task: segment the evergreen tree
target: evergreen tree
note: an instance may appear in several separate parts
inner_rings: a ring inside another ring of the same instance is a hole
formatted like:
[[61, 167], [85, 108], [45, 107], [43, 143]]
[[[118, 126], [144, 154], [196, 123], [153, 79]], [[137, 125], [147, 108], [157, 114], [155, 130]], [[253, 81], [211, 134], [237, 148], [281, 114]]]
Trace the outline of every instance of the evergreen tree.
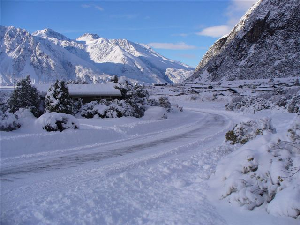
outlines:
[[118, 76], [117, 75], [113, 75], [112, 79], [111, 77], [111, 82], [116, 83], [118, 83]]
[[45, 108], [47, 112], [54, 112], [61, 113], [72, 114], [72, 100], [69, 94], [68, 88], [65, 82], [63, 81], [56, 81], [49, 89], [45, 98]]
[[30, 110], [37, 118], [41, 113], [39, 107], [41, 103], [40, 97], [37, 89], [31, 85], [31, 82], [29, 74], [27, 77], [17, 82], [16, 86], [17, 86], [14, 91], [10, 97], [8, 101], [9, 109], [10, 107], [10, 112], [14, 113], [20, 109], [21, 108], [25, 108], [30, 109]]

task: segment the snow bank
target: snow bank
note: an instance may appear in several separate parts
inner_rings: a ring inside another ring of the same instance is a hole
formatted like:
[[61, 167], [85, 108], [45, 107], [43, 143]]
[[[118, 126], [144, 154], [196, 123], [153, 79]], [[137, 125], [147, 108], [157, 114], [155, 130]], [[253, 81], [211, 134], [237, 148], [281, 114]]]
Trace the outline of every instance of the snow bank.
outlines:
[[60, 113], [45, 113], [36, 120], [36, 124], [40, 126], [44, 129], [48, 131], [62, 131], [66, 129], [77, 129], [79, 128], [79, 124], [77, 120], [74, 116], [68, 114]]
[[18, 118], [15, 114], [9, 113], [8, 112], [4, 113], [0, 110], [0, 131], [11, 131], [20, 128], [21, 126], [18, 120]]
[[293, 187], [288, 187], [284, 189], [278, 193], [273, 201], [271, 201], [267, 208], [267, 211], [271, 214], [279, 216], [287, 216], [295, 218], [299, 217], [300, 211], [300, 190], [299, 186], [291, 186]]
[[225, 158], [221, 160], [216, 169], [216, 173], [211, 180], [211, 186], [215, 188], [220, 198], [229, 200], [228, 202], [236, 204], [246, 209], [251, 210], [260, 206], [265, 205], [269, 213], [276, 215], [282, 215], [296, 218], [300, 218], [300, 195], [299, 191], [300, 175], [300, 121], [298, 116], [293, 120], [292, 124], [285, 132], [276, 134], [269, 132], [256, 136], [253, 140], [248, 142], [236, 151], [230, 154]]

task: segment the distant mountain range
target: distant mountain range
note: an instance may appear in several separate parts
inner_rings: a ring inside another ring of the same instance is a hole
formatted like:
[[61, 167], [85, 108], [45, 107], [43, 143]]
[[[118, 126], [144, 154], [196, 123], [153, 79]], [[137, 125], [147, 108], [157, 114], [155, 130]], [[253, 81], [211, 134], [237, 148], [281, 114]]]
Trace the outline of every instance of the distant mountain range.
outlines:
[[300, 77], [300, 0], [260, 0], [242, 17], [240, 21], [229, 34], [219, 39], [207, 52], [197, 67], [194, 74], [187, 81], [197, 81], [201, 82], [227, 80], [257, 79], [287, 77]]
[[183, 81], [193, 74], [194, 69], [182, 63], [167, 59], [154, 51], [148, 45], [139, 44], [123, 39], [109, 39], [101, 38], [95, 34], [85, 34], [75, 40], [70, 39], [61, 34], [50, 29], [40, 30], [31, 34], [25, 30], [11, 26], [0, 26], [0, 84], [5, 85], [11, 85], [14, 79], [19, 79], [29, 74], [36, 83], [48, 83], [57, 79], [68, 80], [79, 80], [89, 82], [101, 82], [110, 80], [112, 75], [116, 75], [120, 77], [125, 77], [135, 81], [149, 83], [177, 83]]

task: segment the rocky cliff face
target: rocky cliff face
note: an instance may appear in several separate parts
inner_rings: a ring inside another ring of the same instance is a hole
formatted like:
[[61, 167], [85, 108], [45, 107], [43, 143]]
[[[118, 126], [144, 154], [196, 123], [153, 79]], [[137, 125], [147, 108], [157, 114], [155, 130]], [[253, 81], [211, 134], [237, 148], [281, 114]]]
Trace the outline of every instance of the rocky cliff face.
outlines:
[[55, 31], [48, 29], [37, 31], [32, 34], [23, 29], [12, 27], [0, 26], [0, 84], [5, 85], [12, 85], [14, 79], [19, 79], [29, 74], [32, 80], [38, 83], [48, 83], [57, 80], [82, 80], [88, 82], [101, 82], [109, 80], [114, 75], [123, 76], [133, 80], [148, 83], [175, 83], [183, 80], [192, 74], [193, 68], [178, 62], [173, 61], [166, 58], [153, 51], [150, 47], [132, 42], [125, 39], [106, 39], [94, 34], [86, 34], [75, 40], [70, 39]]
[[260, 0], [242, 17], [240, 21], [229, 34], [219, 39], [207, 52], [197, 67], [194, 74], [189, 79], [189, 81], [198, 80], [202, 82], [208, 81], [231, 80], [272, 78], [300, 76], [300, 1], [294, 0]]

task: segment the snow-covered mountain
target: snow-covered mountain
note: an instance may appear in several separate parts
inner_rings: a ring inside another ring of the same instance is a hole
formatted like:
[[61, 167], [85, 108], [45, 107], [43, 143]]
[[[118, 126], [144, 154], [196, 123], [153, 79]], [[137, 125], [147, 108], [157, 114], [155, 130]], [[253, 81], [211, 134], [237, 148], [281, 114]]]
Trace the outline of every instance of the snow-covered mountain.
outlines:
[[190, 81], [211, 81], [228, 80], [255, 79], [300, 76], [300, 12], [300, 1], [292, 0], [260, 0], [252, 7], [251, 7], [229, 34], [219, 39], [207, 52], [197, 67], [193, 76], [188, 79]]
[[97, 78], [101, 76], [101, 79], [109, 79], [109, 76], [105, 75], [92, 63], [85, 60], [70, 52], [66, 49], [49, 41], [49, 40], [34, 36], [25, 30], [20, 28], [0, 26], [0, 83], [3, 85], [7, 84], [8, 85], [12, 84], [14, 79], [17, 79], [25, 76], [29, 74], [35, 82], [44, 83], [50, 82], [57, 79], [74, 80], [77, 78], [81, 78], [85, 80], [91, 78]]
[[13, 84], [13, 80], [26, 76], [28, 73], [35, 82], [42, 83], [51, 82], [56, 79], [73, 80], [83, 80], [89, 82], [100, 82], [109, 80], [112, 75], [124, 76], [133, 80], [148, 83], [174, 83], [179, 82], [192, 75], [193, 69], [187, 65], [167, 59], [155, 52], [148, 46], [134, 43], [124, 39], [109, 39], [101, 38], [95, 34], [85, 34], [76, 40], [70, 39], [59, 33], [49, 29], [37, 31], [32, 34], [23, 29], [12, 27], [0, 26], [0, 84], [5, 85]]

